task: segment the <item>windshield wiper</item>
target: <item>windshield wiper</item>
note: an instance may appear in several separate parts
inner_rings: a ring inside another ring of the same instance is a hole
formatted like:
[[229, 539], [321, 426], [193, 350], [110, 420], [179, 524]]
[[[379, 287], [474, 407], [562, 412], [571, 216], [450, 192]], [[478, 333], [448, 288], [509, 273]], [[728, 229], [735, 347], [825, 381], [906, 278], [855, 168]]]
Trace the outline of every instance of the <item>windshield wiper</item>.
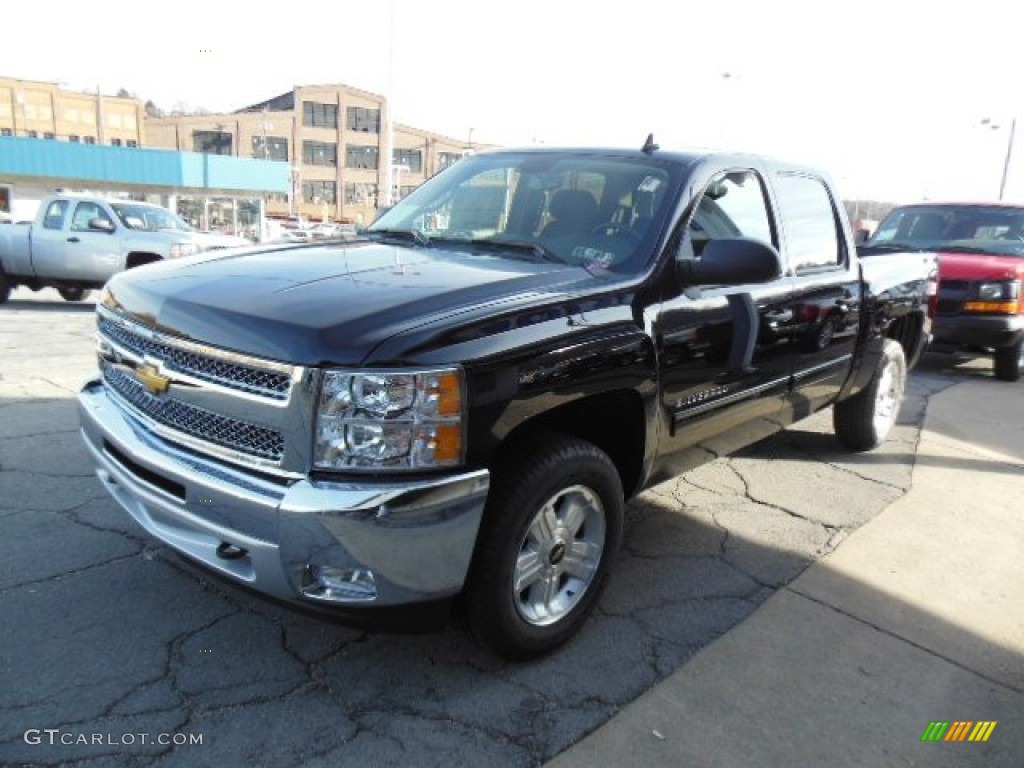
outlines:
[[425, 246], [430, 245], [430, 239], [427, 235], [420, 231], [415, 229], [376, 229], [363, 231], [364, 236], [371, 237], [376, 234], [384, 238], [396, 238], [405, 241], [410, 241], [418, 245]]
[[864, 243], [860, 244], [857, 248], [858, 252], [867, 251], [896, 251], [919, 252], [933, 251], [937, 248], [927, 246], [888, 242], [889, 243], [876, 243], [878, 244]]
[[477, 238], [465, 241], [475, 247], [482, 247], [489, 250], [520, 253], [533, 256], [535, 261], [543, 261], [555, 263], [565, 263], [556, 254], [539, 242], [533, 241], [511, 240], [488, 238]]

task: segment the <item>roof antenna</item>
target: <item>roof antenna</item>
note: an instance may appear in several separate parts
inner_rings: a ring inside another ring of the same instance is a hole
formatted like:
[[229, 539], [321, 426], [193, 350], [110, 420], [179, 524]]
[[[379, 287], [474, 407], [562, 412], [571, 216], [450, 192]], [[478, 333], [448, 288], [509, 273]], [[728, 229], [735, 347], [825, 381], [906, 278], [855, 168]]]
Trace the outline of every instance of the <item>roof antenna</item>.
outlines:
[[649, 133], [647, 137], [644, 145], [641, 151], [647, 154], [651, 154], [655, 151], [659, 149], [659, 145], [654, 143], [653, 137], [653, 133]]

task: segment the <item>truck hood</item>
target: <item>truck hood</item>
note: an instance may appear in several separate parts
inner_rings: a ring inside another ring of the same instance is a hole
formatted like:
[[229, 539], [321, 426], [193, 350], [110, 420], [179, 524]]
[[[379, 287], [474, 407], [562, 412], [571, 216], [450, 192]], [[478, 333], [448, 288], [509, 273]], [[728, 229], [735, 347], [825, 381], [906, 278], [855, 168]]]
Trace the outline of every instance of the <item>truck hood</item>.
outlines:
[[1019, 279], [1024, 278], [1024, 258], [998, 255], [942, 252], [938, 253], [940, 279], [973, 280], [986, 280]]
[[417, 248], [364, 242], [299, 247], [200, 256], [150, 265], [116, 275], [108, 284], [105, 304], [154, 329], [221, 348], [275, 360], [304, 365], [363, 363], [377, 345], [394, 335], [426, 323], [435, 323], [489, 304], [524, 305], [560, 294], [595, 278], [582, 268], [434, 248]]

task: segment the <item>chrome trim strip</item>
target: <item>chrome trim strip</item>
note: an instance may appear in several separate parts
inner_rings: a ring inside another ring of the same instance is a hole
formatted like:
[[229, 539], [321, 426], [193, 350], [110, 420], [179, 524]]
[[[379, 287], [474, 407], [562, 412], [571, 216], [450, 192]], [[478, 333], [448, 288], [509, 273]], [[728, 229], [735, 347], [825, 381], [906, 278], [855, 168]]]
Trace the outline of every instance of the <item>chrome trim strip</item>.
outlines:
[[273, 396], [226, 385], [214, 379], [198, 377], [175, 366], [171, 366], [163, 359], [149, 355], [141, 356], [136, 352], [121, 345], [98, 331], [96, 337], [97, 353], [100, 358], [116, 364], [123, 364], [127, 361], [131, 363], [131, 367], [137, 367], [148, 364], [153, 364], [161, 374], [172, 374], [174, 381], [185, 383], [197, 388], [209, 389], [234, 398], [239, 398], [282, 409], [287, 408], [296, 379], [291, 378], [288, 392], [281, 396]]
[[812, 367], [799, 372], [794, 375], [794, 379], [798, 382], [804, 379], [826, 370], [832, 368], [847, 364], [853, 358], [853, 354], [846, 354], [824, 363]]
[[273, 461], [233, 450], [189, 435], [161, 424], [139, 410], [111, 387], [104, 383], [104, 388], [111, 400], [137, 420], [145, 428], [165, 439], [185, 446], [200, 453], [210, 455], [285, 478], [295, 478], [304, 477], [302, 473], [283, 470], [281, 466], [283, 460]]
[[295, 374], [298, 369], [295, 365], [262, 359], [203, 345], [176, 337], [148, 328], [118, 314], [103, 305], [97, 305], [98, 314], [108, 320], [121, 325], [154, 341], [178, 348], [196, 354], [208, 356], [225, 361], [276, 372], [288, 374], [294, 383], [296, 378]]
[[[757, 386], [748, 388], [715, 400], [708, 401], [674, 414], [674, 423], [678, 423], [711, 410], [746, 399], [786, 383], [790, 380], [790, 376], [785, 376]], [[785, 393], [780, 392], [780, 396]]]

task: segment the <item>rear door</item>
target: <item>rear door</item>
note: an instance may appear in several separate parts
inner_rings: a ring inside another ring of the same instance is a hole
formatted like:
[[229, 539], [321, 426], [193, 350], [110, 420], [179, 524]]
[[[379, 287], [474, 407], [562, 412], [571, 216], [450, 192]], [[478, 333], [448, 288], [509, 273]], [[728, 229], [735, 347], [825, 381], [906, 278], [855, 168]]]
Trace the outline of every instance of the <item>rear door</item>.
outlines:
[[779, 213], [782, 247], [792, 274], [793, 298], [785, 316], [776, 319], [776, 326], [767, 330], [788, 343], [793, 352], [793, 386], [781, 419], [788, 424], [821, 408], [837, 396], [851, 368], [858, 335], [860, 315], [860, 278], [856, 260], [843, 226], [841, 206], [824, 178], [806, 170], [779, 170], [771, 176]]

